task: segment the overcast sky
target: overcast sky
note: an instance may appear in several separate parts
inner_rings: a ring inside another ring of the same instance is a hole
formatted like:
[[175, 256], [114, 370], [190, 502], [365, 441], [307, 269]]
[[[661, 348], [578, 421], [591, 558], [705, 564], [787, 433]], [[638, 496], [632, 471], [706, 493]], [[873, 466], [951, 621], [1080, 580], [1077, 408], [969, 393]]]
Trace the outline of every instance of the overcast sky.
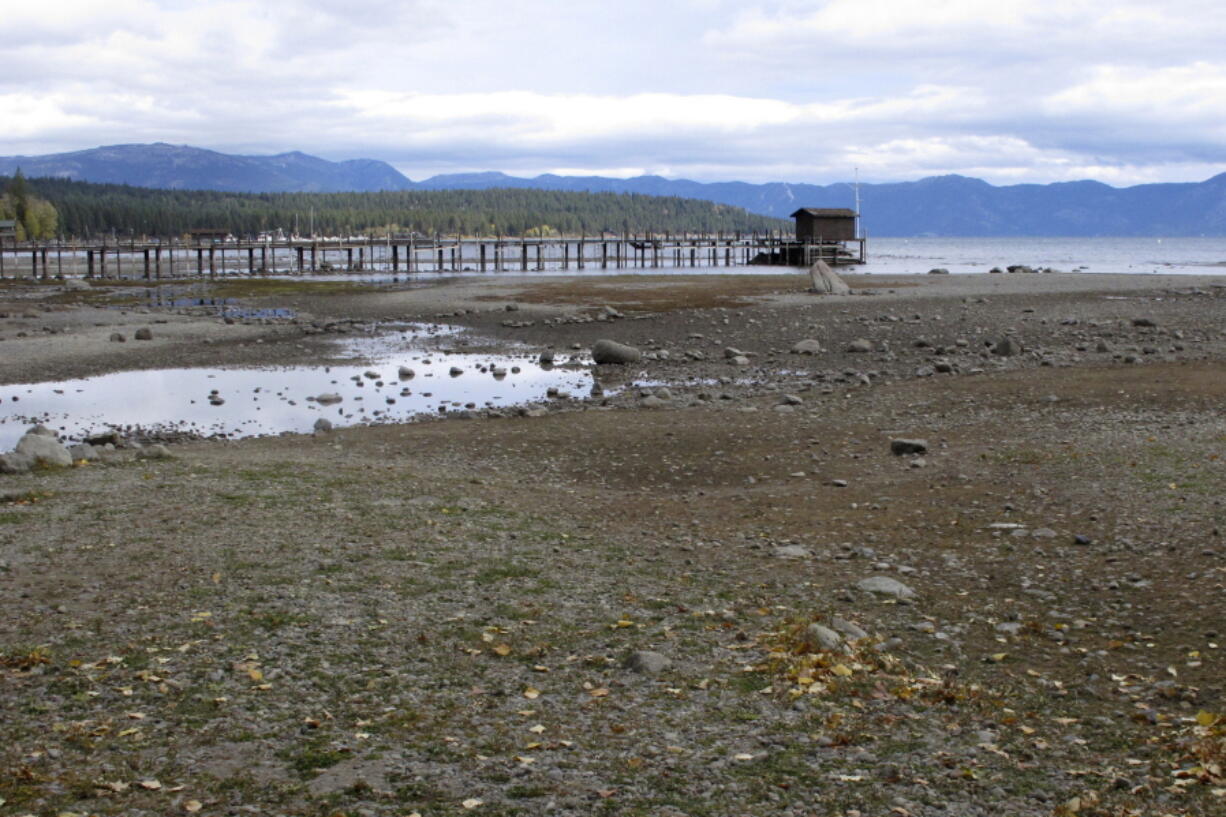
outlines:
[[956, 172], [1003, 183], [1095, 178], [1111, 184], [1201, 180], [1226, 170], [1226, 4], [1219, 0], [605, 0], [284, 0], [273, 3], [178, 0], [0, 0], [6, 46], [0, 50], [0, 155], [31, 155], [154, 140], [258, 155], [297, 149], [331, 159], [367, 157], [386, 160], [414, 179], [442, 172], [500, 170], [520, 176], [546, 172], [627, 176], [648, 173], [702, 180], [827, 182], [851, 180], [856, 167], [865, 181], [905, 180]]

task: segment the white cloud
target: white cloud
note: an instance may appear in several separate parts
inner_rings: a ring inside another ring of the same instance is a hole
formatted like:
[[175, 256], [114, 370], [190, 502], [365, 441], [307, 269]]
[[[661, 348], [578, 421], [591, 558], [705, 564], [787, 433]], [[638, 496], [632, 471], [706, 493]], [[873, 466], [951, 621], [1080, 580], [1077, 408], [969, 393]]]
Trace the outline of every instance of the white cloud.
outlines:
[[436, 170], [559, 171], [624, 175], [638, 170], [707, 179], [845, 180], [856, 165], [880, 180], [951, 171], [1001, 180], [1061, 180], [1082, 173], [1117, 182], [1214, 173], [1226, 164], [1226, 66], [1219, 53], [1226, 36], [1226, 7], [1206, 0], [1175, 0], [1159, 5], [1131, 0], [935, 0], [925, 5], [906, 0], [624, 0], [620, 3], [535, 0], [286, 0], [274, 5], [243, 0], [52, 0], [53, 12], [28, 3], [4, 9], [6, 30], [23, 32], [0, 51], [0, 103], [6, 113], [0, 153], [44, 153], [109, 143], [163, 140], [252, 153], [299, 149], [333, 158], [385, 158], [417, 176]]

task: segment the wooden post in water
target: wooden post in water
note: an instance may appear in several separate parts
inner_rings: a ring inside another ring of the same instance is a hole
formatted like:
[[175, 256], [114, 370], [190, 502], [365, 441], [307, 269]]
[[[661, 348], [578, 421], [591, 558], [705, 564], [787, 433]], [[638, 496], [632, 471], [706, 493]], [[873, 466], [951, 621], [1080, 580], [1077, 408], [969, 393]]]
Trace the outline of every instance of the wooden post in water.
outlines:
[[601, 269], [608, 269], [608, 245], [607, 241], [602, 241], [601, 248], [602, 248], [601, 255]]
[[142, 251], [143, 259], [143, 271], [145, 280], [151, 280], [152, 278], [150, 251], [147, 247]]
[[87, 272], [86, 277], [90, 279], [94, 277], [94, 249], [87, 249], [86, 253], [87, 257]]
[[209, 270], [210, 277], [215, 277], [216, 273], [216, 265], [215, 261], [216, 249], [214, 246], [210, 246], [208, 250]]

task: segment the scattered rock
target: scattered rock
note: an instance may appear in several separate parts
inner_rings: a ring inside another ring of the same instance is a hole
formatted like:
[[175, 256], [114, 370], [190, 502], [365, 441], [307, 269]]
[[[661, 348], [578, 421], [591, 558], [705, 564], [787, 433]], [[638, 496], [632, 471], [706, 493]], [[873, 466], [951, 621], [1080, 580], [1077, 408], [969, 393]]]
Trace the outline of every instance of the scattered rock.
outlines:
[[798, 559], [809, 558], [813, 555], [810, 550], [802, 546], [796, 545], [776, 546], [773, 551], [774, 556], [779, 558]]
[[846, 346], [846, 351], [852, 353], [869, 353], [874, 351], [874, 344], [869, 340], [861, 338], [854, 340]]
[[72, 465], [73, 459], [67, 448], [56, 439], [53, 433], [49, 436], [44, 430], [40, 431], [37, 427], [27, 432], [19, 441], [15, 447], [14, 452], [29, 458], [33, 464], [55, 467], [64, 467]]
[[641, 351], [634, 347], [606, 339], [600, 339], [592, 346], [592, 356], [595, 363], [599, 365], [616, 364], [624, 364], [636, 362], [641, 359], [642, 355]]
[[830, 619], [830, 627], [843, 635], [849, 640], [857, 640], [869, 637], [869, 633], [865, 630], [851, 621], [835, 616]]
[[153, 339], [153, 335], [151, 329], [146, 327], [143, 327], [136, 330], [133, 337], [137, 340], [147, 341]]
[[1023, 350], [1022, 345], [1017, 341], [1007, 336], [997, 341], [992, 348], [993, 353], [1002, 357], [1011, 357], [1020, 354]]
[[891, 453], [896, 456], [915, 455], [922, 455], [926, 453], [928, 449], [928, 442], [923, 439], [911, 439], [897, 438], [891, 440], [890, 445]]
[[136, 454], [136, 460], [163, 460], [172, 458], [169, 450], [165, 445], [159, 444], [155, 444], [139, 449]]
[[817, 355], [822, 353], [823, 349], [819, 341], [812, 339], [806, 339], [798, 342], [790, 349], [793, 354], [812, 355]]
[[843, 639], [841, 635], [834, 630], [821, 624], [815, 623], [809, 625], [806, 631], [807, 636], [812, 642], [822, 649], [827, 650], [835, 650], [841, 648]]
[[35, 464], [33, 458], [25, 454], [14, 451], [6, 454], [0, 454], [0, 474], [22, 474], [28, 472]]
[[666, 656], [657, 652], [643, 650], [630, 653], [624, 661], [624, 666], [632, 671], [647, 675], [656, 675], [669, 669], [672, 665], [672, 661]]
[[109, 341], [112, 342], [122, 343], [126, 342], [126, 337], [123, 333], [115, 332], [109, 336]]
[[326, 418], [320, 418], [317, 419], [313, 425], [313, 430], [317, 433], [325, 433], [333, 430], [333, 423]]
[[336, 393], [323, 393], [315, 397], [314, 400], [321, 405], [329, 405], [342, 402], [343, 398], [342, 396]]
[[875, 576], [860, 580], [856, 585], [858, 589], [875, 594], [891, 596], [898, 599], [912, 599], [916, 594], [913, 589], [901, 582], [891, 577], [883, 576]]

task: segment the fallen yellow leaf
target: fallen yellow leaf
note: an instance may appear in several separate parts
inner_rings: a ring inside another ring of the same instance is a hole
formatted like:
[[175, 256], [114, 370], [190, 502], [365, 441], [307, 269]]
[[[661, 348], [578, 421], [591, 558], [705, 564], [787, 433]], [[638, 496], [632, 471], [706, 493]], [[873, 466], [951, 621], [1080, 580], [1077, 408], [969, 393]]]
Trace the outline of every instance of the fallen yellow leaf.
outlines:
[[524, 690], [523, 695], [526, 699], [533, 700], [537, 699], [540, 695], [542, 691], [530, 686]]
[[503, 643], [493, 647], [493, 651], [500, 656], [506, 657], [512, 652], [512, 648], [508, 645]]
[[203, 808], [203, 804], [199, 801], [194, 799], [186, 802], [184, 805], [185, 812], [193, 813], [199, 812]]

